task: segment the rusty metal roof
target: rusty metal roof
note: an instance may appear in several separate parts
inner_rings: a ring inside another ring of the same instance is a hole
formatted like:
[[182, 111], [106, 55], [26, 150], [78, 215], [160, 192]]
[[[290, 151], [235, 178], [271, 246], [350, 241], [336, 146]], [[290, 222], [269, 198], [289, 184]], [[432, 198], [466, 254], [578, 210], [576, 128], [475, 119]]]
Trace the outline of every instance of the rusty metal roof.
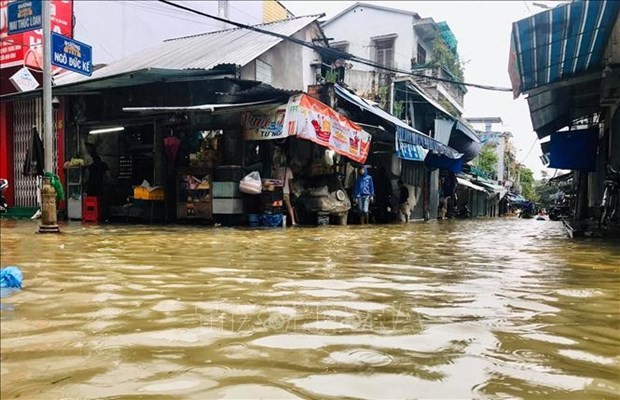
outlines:
[[[246, 65], [281, 42], [283, 39], [242, 28], [225, 30], [167, 40], [155, 47], [140, 52], [115, 62], [96, 71], [89, 77], [73, 73], [67, 73], [57, 76], [54, 81], [56, 86], [68, 85], [122, 75], [137, 71], [154, 70], [210, 70], [222, 64], [242, 66]], [[266, 30], [284, 35], [291, 36], [303, 29], [317, 20], [322, 15], [312, 15], [292, 18], [256, 26]]]

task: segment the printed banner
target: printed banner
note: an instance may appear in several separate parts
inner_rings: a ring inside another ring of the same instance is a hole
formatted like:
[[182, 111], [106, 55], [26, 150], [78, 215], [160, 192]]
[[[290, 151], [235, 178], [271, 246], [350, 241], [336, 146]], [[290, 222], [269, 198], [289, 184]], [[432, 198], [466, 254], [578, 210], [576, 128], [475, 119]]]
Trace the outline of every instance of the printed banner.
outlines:
[[284, 122], [287, 106], [287, 104], [283, 104], [270, 110], [252, 111], [244, 112], [241, 117], [241, 123], [244, 140], [265, 140], [280, 139], [289, 136], [283, 131]]
[[371, 135], [365, 131], [359, 126], [321, 102], [305, 94], [294, 95], [289, 100], [284, 124], [287, 135], [296, 135], [300, 138], [306, 139], [330, 149], [354, 161], [361, 163], [365, 162], [369, 152], [371, 139]]

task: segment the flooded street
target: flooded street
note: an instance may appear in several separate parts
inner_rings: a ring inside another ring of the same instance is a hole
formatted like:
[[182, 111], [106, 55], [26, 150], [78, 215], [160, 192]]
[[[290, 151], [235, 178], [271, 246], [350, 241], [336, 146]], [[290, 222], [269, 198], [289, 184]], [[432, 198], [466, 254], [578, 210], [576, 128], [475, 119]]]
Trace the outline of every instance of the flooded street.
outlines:
[[620, 244], [594, 241], [570, 241], [560, 223], [529, 220], [499, 219], [370, 227], [353, 226], [262, 231], [181, 227], [108, 226], [86, 227], [79, 224], [64, 226], [62, 236], [35, 236], [36, 223], [1, 221], [2, 266], [19, 265], [24, 273], [24, 290], [1, 299], [1, 399], [242, 398], [286, 399], [293, 398], [508, 398], [617, 399], [620, 392]]

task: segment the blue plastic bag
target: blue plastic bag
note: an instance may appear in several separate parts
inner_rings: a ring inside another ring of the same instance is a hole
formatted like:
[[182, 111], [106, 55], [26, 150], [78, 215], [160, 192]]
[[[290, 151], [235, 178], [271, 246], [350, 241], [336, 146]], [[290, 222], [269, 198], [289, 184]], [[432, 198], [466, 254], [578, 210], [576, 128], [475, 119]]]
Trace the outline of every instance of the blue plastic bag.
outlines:
[[23, 276], [21, 271], [18, 267], [14, 266], [8, 266], [0, 270], [0, 288], [15, 288], [20, 289], [22, 288]]
[[283, 222], [283, 214], [261, 214], [260, 217], [260, 222], [262, 226], [269, 227], [278, 227], [282, 226]]

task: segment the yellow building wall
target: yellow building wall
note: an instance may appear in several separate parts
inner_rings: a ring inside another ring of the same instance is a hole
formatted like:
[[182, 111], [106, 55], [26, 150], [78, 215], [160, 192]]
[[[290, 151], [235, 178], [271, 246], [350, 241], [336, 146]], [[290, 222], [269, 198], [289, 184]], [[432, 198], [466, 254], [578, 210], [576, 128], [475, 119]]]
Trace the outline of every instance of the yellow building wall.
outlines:
[[280, 4], [278, 0], [263, 0], [263, 23], [268, 23], [276, 21], [285, 19], [288, 17], [288, 13], [287, 9]]

